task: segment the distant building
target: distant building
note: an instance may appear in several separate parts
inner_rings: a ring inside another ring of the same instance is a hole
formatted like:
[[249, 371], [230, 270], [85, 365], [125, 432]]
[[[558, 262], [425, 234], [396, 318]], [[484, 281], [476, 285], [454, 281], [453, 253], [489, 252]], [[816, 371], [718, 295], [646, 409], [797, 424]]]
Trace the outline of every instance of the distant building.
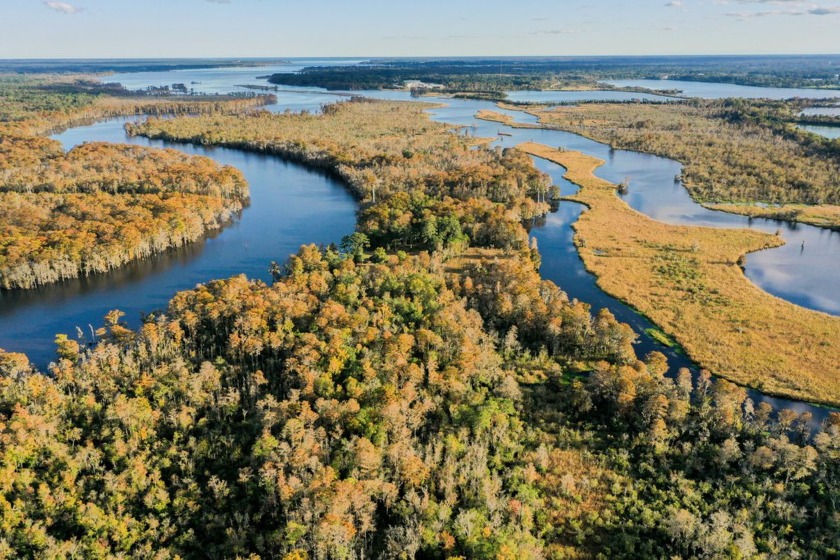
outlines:
[[418, 80], [407, 80], [403, 82], [405, 87], [412, 90], [419, 89], [427, 89], [431, 90], [444, 89], [445, 86], [441, 84], [428, 83]]

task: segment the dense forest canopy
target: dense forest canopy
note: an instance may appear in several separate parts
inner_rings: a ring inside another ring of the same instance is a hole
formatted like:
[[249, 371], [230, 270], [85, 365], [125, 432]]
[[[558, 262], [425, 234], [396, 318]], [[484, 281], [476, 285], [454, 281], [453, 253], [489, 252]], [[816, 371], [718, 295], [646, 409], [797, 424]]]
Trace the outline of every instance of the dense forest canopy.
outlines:
[[[840, 416], [834, 414], [813, 434], [810, 415], [753, 404], [744, 389], [704, 373], [670, 372], [663, 354], [635, 355], [635, 333], [606, 310], [593, 311], [538, 275], [539, 252], [522, 221], [546, 212], [554, 191], [521, 151], [490, 149], [427, 120], [420, 105], [354, 102], [328, 107], [323, 115], [225, 114], [223, 102], [202, 116], [150, 121], [129, 126], [132, 133], [274, 153], [326, 168], [342, 177], [362, 202], [357, 231], [335, 247], [304, 246], [283, 265], [271, 264], [272, 286], [240, 276], [214, 281], [175, 295], [164, 312], [147, 316], [137, 331], [127, 328], [115, 310], [90, 337], [56, 336], [57, 357], [47, 372], [36, 371], [22, 354], [0, 353], [0, 557], [324, 559], [413, 558], [561, 559], [566, 558], [825, 558], [840, 555]], [[89, 195], [163, 195], [178, 178], [195, 176], [188, 193], [244, 194], [240, 183], [207, 180], [217, 174], [237, 174], [175, 153], [94, 144], [66, 154], [31, 131], [79, 117], [76, 109], [14, 124], [15, 140], [7, 149], [19, 161], [64, 163], [73, 181], [7, 192], [15, 197]], [[118, 172], [101, 163], [87, 173], [73, 161], [96, 162], [100, 154], [126, 159]], [[127, 163], [148, 161], [149, 169], [135, 176]], [[106, 110], [138, 111], [126, 101]]]
[[657, 79], [664, 76], [676, 80], [719, 82], [768, 87], [840, 87], [839, 55], [819, 56], [730, 56], [572, 57], [401, 59], [372, 60], [360, 65], [346, 66], [309, 67], [298, 73], [273, 74], [268, 81], [276, 84], [356, 90], [403, 87], [405, 81], [414, 80], [440, 84], [453, 91], [494, 91], [538, 89], [614, 89], [600, 81], [614, 79]]
[[[364, 201], [356, 236], [346, 250], [361, 256], [365, 249], [442, 251], [446, 257], [456, 257], [470, 246], [518, 252], [538, 264], [539, 256], [519, 222], [546, 212], [551, 194], [524, 154], [518, 149], [491, 149], [476, 144], [477, 140], [448, 133], [447, 125], [431, 123], [420, 104], [356, 100], [332, 105], [321, 115], [253, 113], [246, 118], [206, 116], [196, 118], [154, 119], [127, 126], [132, 133], [170, 140], [215, 144], [284, 155], [337, 172]], [[605, 198], [623, 208], [596, 208], [581, 219], [583, 223], [603, 215], [595, 236], [578, 233], [577, 243], [605, 257], [597, 261], [614, 263], [611, 276], [599, 269], [600, 285], [613, 288], [612, 294], [640, 309], [686, 348], [690, 356], [717, 374], [776, 394], [830, 404], [838, 403], [836, 351], [838, 324], [833, 318], [786, 304], [753, 287], [736, 263], [745, 253], [780, 244], [780, 237], [733, 231], [685, 231], [654, 222], [644, 223], [615, 196], [615, 185], [606, 185]], [[566, 112], [608, 110], [632, 120], [633, 113], [657, 114], [672, 142], [683, 129], [688, 140], [679, 149], [709, 150], [719, 145], [714, 166], [737, 159], [744, 185], [732, 180], [752, 200], [765, 194], [755, 187], [765, 178], [755, 173], [757, 162], [770, 161], [778, 172], [808, 171], [805, 151], [789, 153], [766, 126], [748, 122], [749, 112], [728, 101], [708, 103], [720, 113], [703, 114], [701, 102], [672, 107], [595, 104], [590, 109], [562, 108], [538, 114], [546, 120]], [[826, 182], [813, 192], [834, 192], [835, 179], [828, 156], [811, 176]], [[802, 336], [814, 341], [814, 350], [805, 357], [797, 356]], [[788, 171], [772, 158], [794, 159], [799, 165]], [[784, 194], [794, 189], [781, 179], [772, 192]], [[730, 332], [732, 323], [740, 326], [736, 333]], [[813, 153], [827, 148], [814, 145]]]
[[[155, 150], [95, 143], [77, 147], [65, 154], [58, 142], [36, 137], [34, 142], [0, 141], [0, 276], [2, 288], [28, 288], [65, 279], [108, 271], [136, 259], [141, 259], [197, 240], [231, 220], [248, 200], [248, 188], [240, 172], [232, 168], [219, 166], [210, 159], [186, 156], [174, 150]], [[33, 142], [42, 143], [40, 153], [32, 149]]]
[[[621, 348], [622, 328], [607, 314], [581, 314], [558, 292], [545, 292], [534, 269], [521, 261], [500, 261], [489, 270], [448, 276], [429, 255], [359, 265], [335, 252], [306, 247], [288, 262], [285, 275], [270, 287], [238, 276], [176, 295], [165, 314], [149, 318], [137, 333], [121, 326], [119, 313], [110, 314], [98, 345], [86, 351], [66, 336], [57, 338], [60, 356], [48, 377], [32, 371], [23, 356], [7, 354], [0, 359], [0, 517], [4, 528], [0, 548], [6, 555], [34, 557], [87, 556], [254, 558], [468, 557], [477, 558], [637, 558], [644, 557], [745, 558], [828, 557], [838, 552], [838, 422], [810, 442], [805, 418], [784, 411], [775, 422], [768, 407], [752, 407], [741, 388], [703, 376], [694, 384], [688, 372], [666, 379], [664, 357], [654, 354], [643, 363]], [[527, 321], [537, 303], [556, 317], [559, 330], [530, 329]], [[573, 361], [605, 356], [587, 381], [567, 376]], [[566, 341], [548, 355], [554, 331]]]
[[428, 105], [416, 103], [370, 101], [358, 98], [326, 106], [323, 115], [303, 114], [276, 115], [266, 111], [240, 115], [208, 115], [195, 118], [151, 119], [126, 126], [129, 133], [164, 139], [225, 146], [272, 153], [329, 169], [339, 175], [359, 198], [372, 201], [398, 191], [422, 192], [436, 196], [446, 195], [464, 199], [478, 197], [522, 208], [525, 218], [543, 214], [546, 209], [532, 202], [546, 198], [550, 186], [548, 177], [534, 169], [528, 156], [513, 150], [475, 148], [485, 141], [449, 133], [451, 125], [431, 122], [423, 111]]

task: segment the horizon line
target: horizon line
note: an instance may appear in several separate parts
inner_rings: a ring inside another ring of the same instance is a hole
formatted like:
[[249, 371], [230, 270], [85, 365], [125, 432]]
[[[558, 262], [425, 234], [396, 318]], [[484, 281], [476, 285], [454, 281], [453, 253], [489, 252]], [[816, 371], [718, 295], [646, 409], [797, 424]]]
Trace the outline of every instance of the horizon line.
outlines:
[[825, 57], [840, 56], [840, 52], [835, 53], [725, 53], [669, 54], [665, 53], [655, 54], [608, 54], [564, 55], [560, 54], [504, 55], [485, 54], [479, 55], [407, 55], [336, 56], [324, 55], [288, 56], [157, 56], [107, 57], [27, 57], [5, 58], [0, 56], [0, 61], [68, 61], [72, 60], [101, 61], [179, 60], [204, 60], [208, 61], [225, 60], [274, 60], [278, 61], [300, 59], [431, 59], [480, 59], [484, 58], [503, 59], [552, 58], [578, 59], [583, 58], [635, 58], [678, 57], [682, 58], [697, 57], [769, 57], [820, 56]]

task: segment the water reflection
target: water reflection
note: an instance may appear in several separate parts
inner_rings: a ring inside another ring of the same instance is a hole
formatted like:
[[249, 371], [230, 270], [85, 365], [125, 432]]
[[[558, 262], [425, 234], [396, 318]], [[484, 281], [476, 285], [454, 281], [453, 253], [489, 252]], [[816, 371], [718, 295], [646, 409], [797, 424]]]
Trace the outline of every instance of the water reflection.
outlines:
[[618, 87], [639, 87], [654, 90], [680, 90], [682, 96], [715, 99], [734, 97], [734, 98], [755, 98], [788, 99], [797, 97], [811, 99], [840, 98], [840, 90], [834, 89], [779, 88], [769, 87], [760, 87], [721, 83], [668, 80], [638, 79], [640, 80], [609, 80], [605, 82]]

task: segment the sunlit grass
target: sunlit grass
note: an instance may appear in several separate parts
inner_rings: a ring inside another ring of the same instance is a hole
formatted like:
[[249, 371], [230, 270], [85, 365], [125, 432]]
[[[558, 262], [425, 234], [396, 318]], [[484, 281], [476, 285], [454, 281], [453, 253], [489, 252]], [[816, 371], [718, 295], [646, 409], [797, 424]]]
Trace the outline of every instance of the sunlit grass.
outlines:
[[745, 215], [747, 216], [800, 222], [820, 227], [835, 229], [840, 229], [840, 206], [832, 205], [821, 205], [813, 206], [792, 204], [776, 206], [762, 206], [746, 204], [703, 204], [709, 209]]
[[755, 231], [670, 225], [655, 221], [631, 208], [615, 195], [617, 186], [594, 176], [593, 171], [605, 162], [578, 152], [560, 151], [536, 143], [524, 143], [517, 147], [530, 154], [558, 163], [567, 169], [566, 178], [581, 187], [578, 194], [569, 198], [589, 206], [574, 226], [576, 231], [575, 242], [587, 269], [598, 277], [598, 285], [607, 292], [638, 309], [681, 345], [693, 359], [716, 374], [742, 384], [759, 388], [769, 393], [818, 402], [840, 405], [840, 318], [799, 307], [762, 291], [745, 277], [737, 262], [747, 253], [784, 244], [780, 237]]

